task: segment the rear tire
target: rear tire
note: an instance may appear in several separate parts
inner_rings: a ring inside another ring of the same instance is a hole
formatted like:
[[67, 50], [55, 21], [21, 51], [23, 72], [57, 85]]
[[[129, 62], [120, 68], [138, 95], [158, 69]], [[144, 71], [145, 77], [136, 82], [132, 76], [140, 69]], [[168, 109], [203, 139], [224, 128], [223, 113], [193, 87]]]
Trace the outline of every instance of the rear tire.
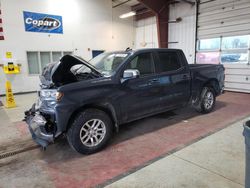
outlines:
[[193, 108], [194, 106], [195, 110], [201, 113], [208, 113], [212, 111], [215, 105], [216, 99], [214, 90], [210, 87], [204, 87], [202, 90], [202, 91], [199, 98], [196, 102], [193, 103]]
[[79, 113], [75, 118], [71, 124], [69, 129], [67, 133], [67, 139], [71, 147], [78, 152], [82, 154], [90, 154], [98, 152], [106, 146], [110, 140], [112, 136], [113, 130], [113, 125], [111, 120], [109, 116], [104, 112], [100, 110], [94, 109], [88, 109], [84, 111]]

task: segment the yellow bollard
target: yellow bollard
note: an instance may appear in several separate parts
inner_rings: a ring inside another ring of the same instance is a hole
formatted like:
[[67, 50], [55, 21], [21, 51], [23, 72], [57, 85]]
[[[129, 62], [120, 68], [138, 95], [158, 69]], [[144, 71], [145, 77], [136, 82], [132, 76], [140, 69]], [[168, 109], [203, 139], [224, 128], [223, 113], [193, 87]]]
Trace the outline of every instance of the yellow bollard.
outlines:
[[5, 83], [6, 89], [6, 102], [5, 107], [7, 108], [11, 108], [16, 107], [16, 105], [13, 93], [12, 92], [11, 85], [10, 81], [6, 81], [6, 85]]

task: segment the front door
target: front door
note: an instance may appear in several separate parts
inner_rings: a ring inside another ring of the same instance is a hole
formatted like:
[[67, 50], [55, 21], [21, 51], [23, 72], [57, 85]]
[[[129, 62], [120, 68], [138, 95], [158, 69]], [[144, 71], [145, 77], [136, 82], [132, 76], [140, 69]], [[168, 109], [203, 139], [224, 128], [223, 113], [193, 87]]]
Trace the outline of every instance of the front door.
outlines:
[[123, 116], [124, 121], [130, 121], [136, 119], [145, 115], [150, 114], [158, 110], [159, 106], [160, 106], [159, 101], [163, 89], [160, 85], [158, 77], [155, 73], [155, 69], [153, 55], [152, 53], [143, 53], [138, 55], [130, 62], [129, 62], [124, 70], [129, 69], [135, 69], [139, 70], [140, 74], [139, 78], [130, 79], [126, 81], [122, 84], [121, 89], [124, 93], [121, 99], [121, 109]]

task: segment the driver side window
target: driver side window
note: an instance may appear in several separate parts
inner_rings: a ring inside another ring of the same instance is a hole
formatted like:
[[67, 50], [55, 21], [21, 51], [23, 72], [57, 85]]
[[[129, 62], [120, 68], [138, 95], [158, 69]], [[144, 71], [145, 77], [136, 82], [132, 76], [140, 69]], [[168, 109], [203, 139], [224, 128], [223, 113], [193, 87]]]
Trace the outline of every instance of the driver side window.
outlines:
[[139, 70], [141, 76], [149, 75], [154, 73], [154, 65], [153, 60], [152, 53], [142, 53], [144, 54], [140, 54], [137, 56], [128, 64], [126, 69], [135, 69]]

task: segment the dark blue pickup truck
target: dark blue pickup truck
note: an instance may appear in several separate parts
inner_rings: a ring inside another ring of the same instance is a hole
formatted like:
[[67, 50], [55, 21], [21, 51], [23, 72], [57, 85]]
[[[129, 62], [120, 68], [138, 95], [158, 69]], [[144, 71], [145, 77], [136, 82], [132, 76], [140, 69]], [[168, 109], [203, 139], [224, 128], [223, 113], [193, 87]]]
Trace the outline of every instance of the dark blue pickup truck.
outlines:
[[38, 101], [33, 105], [31, 109], [25, 112], [25, 118], [33, 138], [37, 143], [44, 147], [53, 142], [60, 135], [65, 134], [71, 147], [82, 154], [90, 154], [98, 151], [108, 144], [114, 131], [119, 129], [119, 125], [129, 122], [159, 113], [183, 107], [189, 104], [193, 106], [196, 110], [203, 113], [207, 113], [213, 110], [217, 96], [223, 92], [224, 86], [224, 69], [223, 65], [212, 65], [208, 64], [198, 65], [189, 65], [182, 51], [177, 49], [144, 49], [142, 50], [130, 50], [124, 51], [103, 53], [88, 62], [76, 56], [67, 55], [61, 58], [60, 62], [49, 64], [45, 67], [41, 76], [41, 90], [38, 92], [39, 96]]

